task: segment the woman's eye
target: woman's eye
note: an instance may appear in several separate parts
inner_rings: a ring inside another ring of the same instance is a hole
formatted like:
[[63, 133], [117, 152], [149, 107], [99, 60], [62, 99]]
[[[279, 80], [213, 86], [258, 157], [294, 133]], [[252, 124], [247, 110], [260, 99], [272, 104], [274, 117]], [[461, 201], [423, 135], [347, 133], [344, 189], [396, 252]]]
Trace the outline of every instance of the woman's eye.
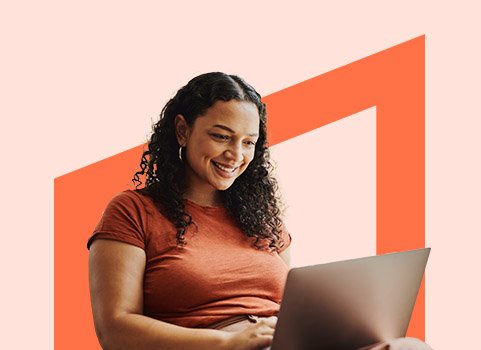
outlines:
[[216, 139], [225, 141], [223, 140], [229, 140], [229, 136], [224, 135], [220, 134], [212, 134], [212, 136]]
[[249, 146], [255, 146], [256, 142], [252, 141], [245, 141], [245, 144]]

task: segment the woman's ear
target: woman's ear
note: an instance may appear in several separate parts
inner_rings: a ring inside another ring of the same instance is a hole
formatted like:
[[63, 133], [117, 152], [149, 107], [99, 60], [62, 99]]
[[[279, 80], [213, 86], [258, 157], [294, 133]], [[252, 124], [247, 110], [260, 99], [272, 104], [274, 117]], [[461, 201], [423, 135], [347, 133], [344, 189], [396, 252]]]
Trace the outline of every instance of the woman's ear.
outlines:
[[175, 117], [174, 123], [177, 140], [180, 146], [184, 147], [188, 141], [190, 130], [189, 126], [183, 115], [179, 114]]

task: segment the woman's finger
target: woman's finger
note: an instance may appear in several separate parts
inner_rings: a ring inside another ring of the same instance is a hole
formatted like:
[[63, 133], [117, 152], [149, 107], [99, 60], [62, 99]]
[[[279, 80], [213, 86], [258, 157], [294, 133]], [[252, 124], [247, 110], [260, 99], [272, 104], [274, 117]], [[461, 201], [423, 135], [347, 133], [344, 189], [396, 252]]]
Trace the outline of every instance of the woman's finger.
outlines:
[[271, 317], [259, 319], [258, 324], [265, 324], [272, 328], [275, 328], [277, 323], [277, 317], [275, 316], [271, 316]]

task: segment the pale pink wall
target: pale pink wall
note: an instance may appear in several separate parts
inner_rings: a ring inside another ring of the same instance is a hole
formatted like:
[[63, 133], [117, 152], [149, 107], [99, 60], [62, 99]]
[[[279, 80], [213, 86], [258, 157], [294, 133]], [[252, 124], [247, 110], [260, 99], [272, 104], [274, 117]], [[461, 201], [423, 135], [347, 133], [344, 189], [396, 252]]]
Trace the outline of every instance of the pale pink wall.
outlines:
[[276, 173], [286, 207], [286, 225], [293, 237], [292, 252], [292, 266], [301, 266], [376, 254], [376, 123], [375, 108], [371, 108], [272, 147], [271, 155], [277, 164]]

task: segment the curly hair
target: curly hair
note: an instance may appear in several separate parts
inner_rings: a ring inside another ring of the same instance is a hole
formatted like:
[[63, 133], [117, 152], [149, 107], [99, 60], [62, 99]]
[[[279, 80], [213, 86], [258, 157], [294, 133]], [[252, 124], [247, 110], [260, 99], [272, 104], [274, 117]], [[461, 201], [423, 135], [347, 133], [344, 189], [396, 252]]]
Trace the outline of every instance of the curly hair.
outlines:
[[[229, 188], [220, 193], [227, 211], [233, 216], [244, 233], [249, 237], [255, 237], [254, 246], [259, 249], [274, 250], [281, 248], [284, 243], [281, 237], [282, 226], [280, 200], [277, 194], [277, 182], [271, 175], [272, 168], [266, 137], [266, 107], [255, 89], [238, 76], [217, 72], [213, 72], [200, 75], [192, 79], [171, 98], [161, 111], [160, 119], [153, 127], [153, 132], [148, 142], [148, 149], [143, 152], [140, 164], [140, 170], [135, 173], [132, 180], [136, 186], [136, 190], [150, 196], [162, 214], [174, 224], [177, 230], [177, 244], [182, 246], [186, 243], [184, 235], [188, 227], [193, 223], [191, 215], [186, 211], [184, 195], [185, 186], [184, 165], [178, 156], [179, 144], [176, 137], [174, 119], [179, 114], [183, 115], [190, 128], [197, 118], [202, 116], [215, 102], [235, 100], [253, 102], [256, 106], [260, 117], [259, 132], [253, 159], [246, 169]], [[139, 188], [142, 184], [141, 176], [145, 182], [143, 188]]]

